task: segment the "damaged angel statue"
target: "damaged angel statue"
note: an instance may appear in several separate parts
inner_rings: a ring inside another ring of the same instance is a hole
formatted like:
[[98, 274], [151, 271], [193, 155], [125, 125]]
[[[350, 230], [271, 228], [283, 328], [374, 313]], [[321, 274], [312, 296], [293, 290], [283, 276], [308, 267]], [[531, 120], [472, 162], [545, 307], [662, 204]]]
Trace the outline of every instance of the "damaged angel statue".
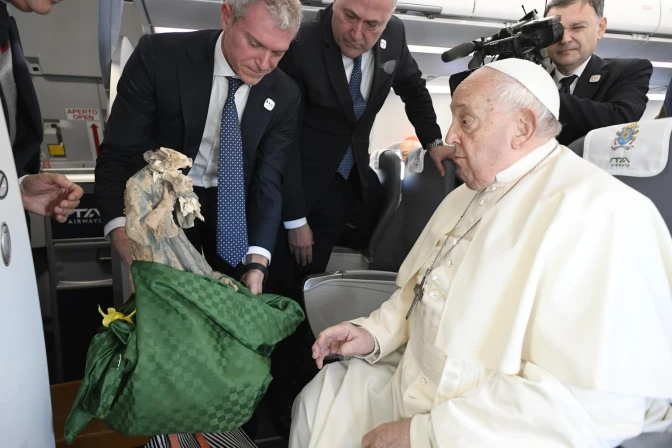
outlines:
[[[182, 229], [194, 227], [195, 218], [204, 221], [197, 196], [193, 191], [193, 180], [182, 173], [182, 169], [192, 166], [192, 160], [185, 155], [171, 149], [162, 147], [158, 151], [145, 151], [144, 156], [147, 165], [127, 181], [125, 195], [126, 231], [131, 241], [130, 246], [133, 259], [159, 263], [188, 272], [204, 275], [224, 281], [237, 290], [236, 286], [225, 276], [212, 269], [203, 256], [190, 242]], [[174, 219], [174, 212], [177, 219], [177, 225]]]

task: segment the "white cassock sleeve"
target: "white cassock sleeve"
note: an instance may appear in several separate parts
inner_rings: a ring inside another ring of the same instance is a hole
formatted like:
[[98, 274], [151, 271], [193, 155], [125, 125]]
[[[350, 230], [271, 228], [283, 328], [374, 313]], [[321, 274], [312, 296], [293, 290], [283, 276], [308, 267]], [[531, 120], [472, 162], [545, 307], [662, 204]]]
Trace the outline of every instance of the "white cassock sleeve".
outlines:
[[405, 318], [410, 302], [405, 301], [401, 293], [403, 289], [399, 288], [392, 295], [380, 308], [376, 310], [367, 318], [361, 318], [351, 321], [352, 324], [362, 327], [368, 331], [374, 336], [376, 347], [373, 353], [364, 358], [372, 364], [392, 353], [408, 342], [409, 336], [409, 327], [408, 322]]
[[[614, 448], [622, 441], [638, 435], [647, 424], [645, 420], [662, 421], [667, 425], [672, 417], [669, 404], [664, 403], [656, 409], [649, 407], [652, 401], [642, 397], [628, 397], [566, 386], [553, 378], [548, 372], [528, 362], [520, 376], [498, 374], [481, 386], [462, 396], [451, 399], [434, 408], [430, 413], [413, 416], [411, 428], [411, 448], [494, 447], [604, 447]], [[649, 415], [646, 409], [652, 409]]]

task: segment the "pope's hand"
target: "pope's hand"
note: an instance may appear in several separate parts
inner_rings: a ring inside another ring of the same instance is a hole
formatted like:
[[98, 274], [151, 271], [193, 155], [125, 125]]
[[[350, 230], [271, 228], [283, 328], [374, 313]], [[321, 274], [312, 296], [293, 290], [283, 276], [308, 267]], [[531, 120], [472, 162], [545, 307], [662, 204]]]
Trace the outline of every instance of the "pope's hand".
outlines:
[[411, 448], [410, 437], [411, 418], [395, 422], [384, 424], [379, 426], [364, 436], [362, 440], [362, 448]]
[[330, 354], [338, 354], [344, 356], [359, 356], [371, 353], [375, 347], [375, 341], [372, 335], [366, 330], [346, 322], [330, 327], [321, 332], [312, 348], [312, 356], [316, 361], [317, 366], [320, 370], [323, 366], [323, 361], [326, 356]]

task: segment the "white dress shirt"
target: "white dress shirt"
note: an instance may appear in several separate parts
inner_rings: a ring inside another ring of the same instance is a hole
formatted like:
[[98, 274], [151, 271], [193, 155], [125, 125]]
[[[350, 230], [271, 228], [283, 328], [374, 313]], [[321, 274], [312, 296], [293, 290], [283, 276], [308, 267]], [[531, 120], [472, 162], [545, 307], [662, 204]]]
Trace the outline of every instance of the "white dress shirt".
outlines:
[[572, 75], [578, 76], [574, 80], [570, 86], [570, 94], [574, 94], [573, 93], [578, 81], [585, 69], [592, 57], [592, 54], [587, 60], [574, 71], [568, 75], [564, 75], [556, 68], [553, 74], [554, 79], [559, 90], [561, 86], [560, 82], [562, 79]]
[[[361, 67], [362, 73], [362, 80], [360, 88], [360, 91], [365, 101], [368, 101], [368, 97], [371, 89], [373, 77], [374, 58], [372, 50], [370, 50], [362, 55]], [[342, 54], [343, 63], [348, 84], [349, 84], [354, 66], [354, 60]], [[284, 225], [287, 230], [300, 227], [307, 224], [307, 220], [305, 216], [302, 218], [285, 222]]]
[[[188, 174], [194, 181], [194, 186], [209, 188], [217, 187], [218, 183], [217, 178], [219, 150], [219, 131], [223, 107], [228, 96], [229, 83], [226, 76], [238, 77], [226, 60], [221, 50], [222, 33], [215, 44], [213, 80], [208, 111], [203, 134], [198, 153]], [[239, 121], [241, 120], [248, 99], [251, 86], [244, 84], [236, 91], [235, 100]], [[112, 220], [104, 228], [106, 237], [113, 228], [125, 226], [126, 218], [120, 217]], [[270, 262], [271, 254], [267, 249], [256, 246], [250, 246], [247, 254], [257, 254], [265, 256]]]

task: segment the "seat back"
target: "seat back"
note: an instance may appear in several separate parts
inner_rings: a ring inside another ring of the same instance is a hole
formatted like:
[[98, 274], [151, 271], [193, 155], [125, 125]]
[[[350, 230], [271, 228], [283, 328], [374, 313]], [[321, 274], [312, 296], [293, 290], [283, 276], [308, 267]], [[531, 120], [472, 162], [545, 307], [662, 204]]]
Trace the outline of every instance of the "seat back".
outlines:
[[369, 178], [368, 197], [362, 202], [358, 200], [351, 208], [345, 230], [331, 253], [326, 272], [353, 270], [366, 270], [370, 268], [371, 253], [375, 251], [384, 229], [389, 223], [400, 201], [401, 189], [401, 161], [398, 155], [392, 150], [383, 150], [371, 155], [371, 167]]
[[420, 173], [414, 172], [410, 164], [406, 164], [401, 189], [401, 202], [386, 226], [381, 231], [380, 238], [373, 253], [371, 269], [375, 270], [397, 272], [406, 257], [432, 215], [444, 198], [457, 187], [456, 166], [449, 160], [444, 161], [445, 177], [442, 178], [428, 152], [424, 154], [423, 169]]
[[334, 272], [309, 276], [303, 286], [303, 296], [307, 320], [315, 337], [323, 330], [333, 325], [359, 317], [364, 317], [380, 307], [393, 293], [397, 289], [395, 281], [396, 273], [365, 270], [361, 271], [355, 271]]
[[401, 197], [401, 161], [398, 155], [390, 150], [386, 150], [379, 154], [377, 166], [374, 169], [384, 189], [384, 194], [383, 203], [379, 219], [372, 233], [369, 245], [369, 249], [372, 253], [375, 252], [382, 238], [385, 228], [387, 228], [399, 205]]
[[[653, 143], [657, 145], [664, 144], [663, 150], [669, 154], [669, 149], [672, 144], [672, 137], [670, 133], [672, 126], [672, 117], [664, 119], [613, 126], [596, 130], [570, 144], [569, 148], [580, 156], [584, 158], [589, 144], [591, 152], [600, 151], [610, 152], [612, 156], [617, 157], [625, 156], [638, 150], [647, 149], [643, 147]], [[668, 162], [658, 174], [649, 176], [637, 176], [611, 173], [617, 178], [629, 186], [651, 199], [658, 209], [667, 224], [668, 228], [672, 229], [672, 203], [668, 195], [672, 188], [672, 164]], [[589, 160], [594, 157], [590, 154]]]

